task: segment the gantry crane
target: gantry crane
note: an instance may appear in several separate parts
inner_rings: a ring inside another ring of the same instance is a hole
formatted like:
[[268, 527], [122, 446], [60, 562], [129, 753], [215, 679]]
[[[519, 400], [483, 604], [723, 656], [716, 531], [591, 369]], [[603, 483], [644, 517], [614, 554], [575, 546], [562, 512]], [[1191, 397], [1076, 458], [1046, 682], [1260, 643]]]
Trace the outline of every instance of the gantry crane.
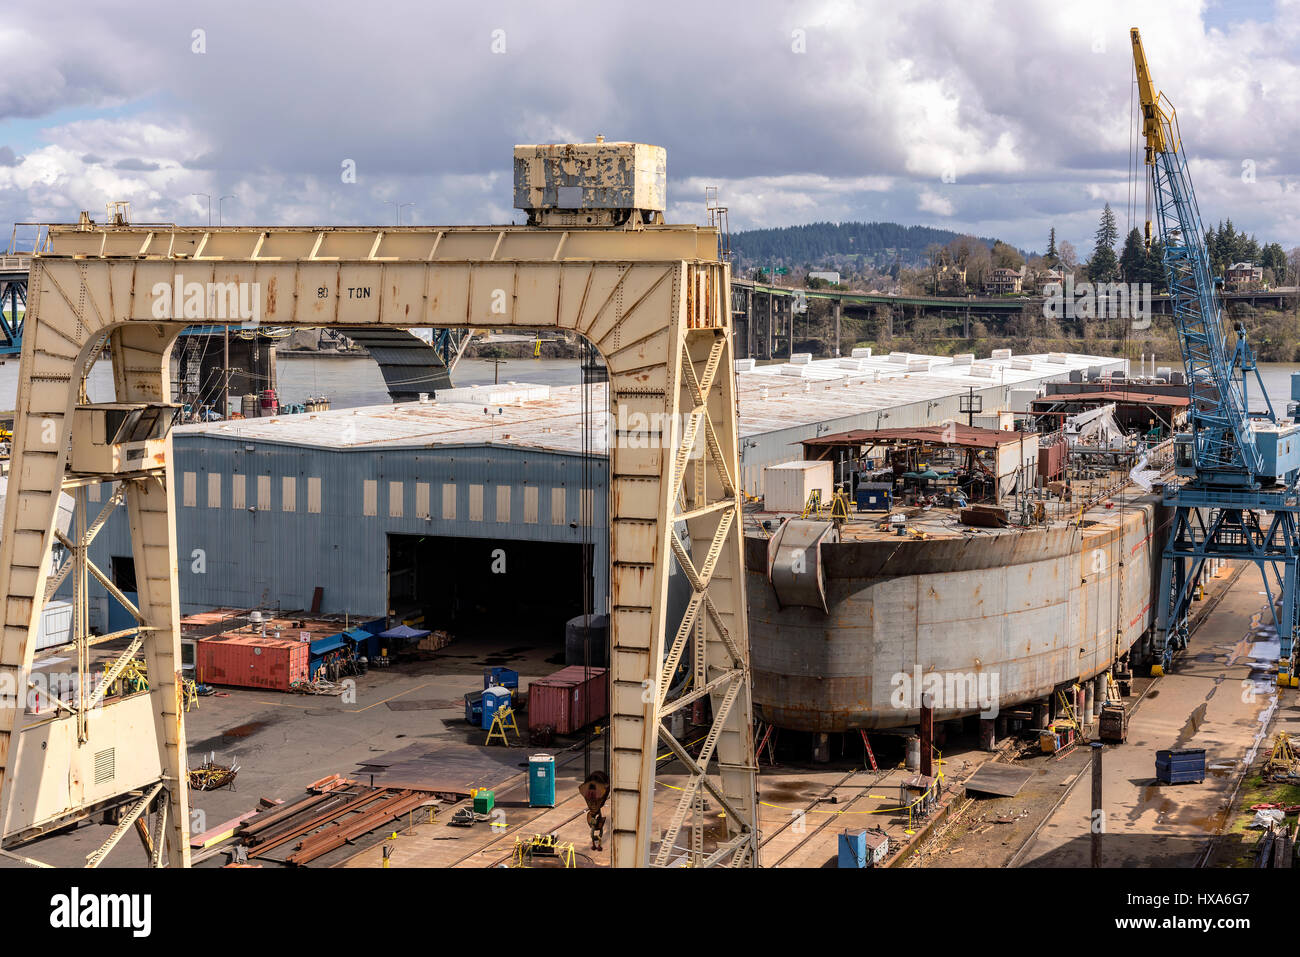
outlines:
[[[1295, 655], [1296, 607], [1296, 565], [1300, 550], [1297, 534], [1297, 474], [1300, 470], [1300, 425], [1277, 418], [1256, 367], [1243, 325], [1235, 324], [1236, 343], [1228, 344], [1221, 299], [1214, 282], [1175, 110], [1152, 82], [1138, 28], [1131, 29], [1131, 37], [1144, 134], [1147, 181], [1146, 241], [1151, 244], [1153, 215], [1158, 230], [1174, 322], [1178, 335], [1190, 393], [1189, 431], [1175, 437], [1175, 470], [1184, 483], [1166, 486], [1164, 502], [1173, 509], [1173, 523], [1164, 549], [1153, 655], [1156, 673], [1171, 667], [1173, 654], [1187, 645], [1189, 601], [1208, 558], [1250, 560], [1260, 568], [1285, 660]], [[1253, 372], [1267, 405], [1267, 413], [1251, 414], [1247, 401], [1247, 376]]]
[[[529, 213], [529, 226], [473, 227], [187, 227], [83, 222], [49, 227], [49, 245], [32, 259], [0, 560], [0, 853], [103, 812], [122, 813], [110, 838], [87, 859], [97, 865], [151, 808], [155, 827], [139, 826], [154, 865], [186, 866], [190, 859], [186, 742], [180, 663], [179, 605], [169, 369], [172, 346], [188, 325], [252, 320], [272, 327], [365, 330], [418, 327], [565, 329], [583, 336], [605, 359], [611, 415], [628, 425], [610, 434], [610, 852], [613, 865], [758, 866], [759, 835], [744, 575], [729, 264], [718, 259], [717, 229], [665, 224], [666, 156], [659, 146], [593, 142], [516, 147], [515, 203]], [[115, 638], [131, 642], [90, 693], [61, 698], [32, 716], [23, 707], [42, 607], [70, 573], [74, 582], [74, 638], [79, 674], [91, 673], [89, 648]], [[89, 559], [87, 548], [113, 508], [127, 506], [137, 587], [134, 603]], [[90, 636], [85, 605], [87, 575], [98, 580], [135, 620], [124, 632]], [[706, 697], [713, 707], [700, 751], [689, 753], [664, 719]], [[116, 403], [89, 403], [84, 380], [106, 343], [112, 354]], [[138, 653], [147, 662], [149, 689], [110, 700], [104, 689]], [[659, 746], [674, 754], [686, 777], [654, 816]], [[668, 624], [668, 574], [674, 556], [692, 593], [680, 625]], [[71, 536], [56, 524], [61, 490], [76, 496], [77, 527]], [[692, 669], [693, 689], [671, 698], [672, 680], [681, 665]], [[90, 489], [107, 496], [98, 518], [85, 521]], [[56, 542], [71, 556], [54, 567]]]

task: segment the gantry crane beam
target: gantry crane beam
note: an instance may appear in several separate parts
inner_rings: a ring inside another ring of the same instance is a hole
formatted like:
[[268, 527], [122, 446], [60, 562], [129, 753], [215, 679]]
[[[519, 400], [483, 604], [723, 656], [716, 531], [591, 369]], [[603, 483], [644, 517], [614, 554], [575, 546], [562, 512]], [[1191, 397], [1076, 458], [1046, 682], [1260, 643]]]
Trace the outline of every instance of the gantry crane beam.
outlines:
[[690, 793], [711, 792], [727, 810], [727, 833], [714, 848], [690, 848], [700, 863], [757, 864], [755, 774], [741, 540], [735, 389], [728, 266], [718, 260], [716, 230], [675, 226], [568, 229], [548, 227], [154, 229], [83, 224], [50, 227], [49, 251], [33, 258], [21, 365], [12, 464], [0, 552], [0, 588], [6, 610], [0, 642], [0, 679], [31, 670], [33, 641], [49, 574], [57, 494], [67, 483], [110, 478], [125, 483], [136, 569], [142, 642], [151, 684], [149, 693], [106, 705], [84, 744], [58, 731], [59, 718], [44, 720], [41, 733], [55, 752], [29, 757], [14, 722], [21, 708], [0, 707], [0, 807], [7, 835], [29, 833], [103, 796], [88, 783], [47, 796], [36, 787], [45, 768], [87, 767], [88, 756], [130, 748], [147, 757], [115, 786], [121, 795], [163, 784], [166, 834], [155, 844], [154, 858], [175, 865], [188, 864], [185, 732], [180, 698], [177, 563], [170, 436], [161, 467], [132, 474], [70, 475], [70, 427], [81, 383], [102, 335], [108, 333], [118, 401], [166, 402], [169, 351], [187, 323], [260, 322], [283, 327], [568, 329], [592, 341], [608, 365], [613, 421], [628, 429], [610, 435], [611, 687], [611, 853], [615, 866], [645, 865], [652, 858], [655, 760], [667, 707], [664, 662], [668, 575], [676, 523], [684, 521], [702, 571], [692, 577], [697, 686], [709, 686], [717, 720], [709, 732], [713, 760], [688, 763]]

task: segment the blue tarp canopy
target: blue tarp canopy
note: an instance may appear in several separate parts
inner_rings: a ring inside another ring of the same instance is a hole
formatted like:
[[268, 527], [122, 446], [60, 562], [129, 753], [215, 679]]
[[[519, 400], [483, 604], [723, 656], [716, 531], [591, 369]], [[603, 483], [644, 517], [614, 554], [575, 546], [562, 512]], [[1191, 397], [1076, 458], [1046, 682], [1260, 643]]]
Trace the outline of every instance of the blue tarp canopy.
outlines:
[[379, 637], [384, 639], [413, 640], [421, 639], [429, 635], [431, 631], [425, 630], [415, 629], [405, 625], [399, 625], [381, 633]]
[[362, 628], [353, 628], [344, 635], [356, 643], [363, 643], [368, 641], [375, 636]]
[[310, 643], [310, 651], [313, 656], [320, 656], [343, 647], [344, 641], [344, 635], [340, 633], [318, 639]]

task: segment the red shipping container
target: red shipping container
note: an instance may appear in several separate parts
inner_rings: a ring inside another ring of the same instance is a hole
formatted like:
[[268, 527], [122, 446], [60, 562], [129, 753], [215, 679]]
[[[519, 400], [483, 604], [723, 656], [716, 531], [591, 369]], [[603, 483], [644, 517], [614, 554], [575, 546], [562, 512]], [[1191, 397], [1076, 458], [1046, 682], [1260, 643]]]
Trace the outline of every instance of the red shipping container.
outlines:
[[550, 725], [559, 734], [572, 734], [590, 723], [605, 718], [608, 713], [608, 688], [607, 669], [600, 668], [585, 669], [581, 666], [570, 666], [551, 675], [531, 682], [528, 687], [529, 729]]
[[212, 684], [287, 691], [293, 682], [308, 680], [311, 643], [262, 637], [258, 635], [219, 635], [196, 642], [196, 672], [199, 681]]
[[1051, 445], [1040, 447], [1038, 451], [1038, 476], [1044, 480], [1050, 480], [1058, 478], [1064, 471], [1067, 459], [1068, 445], [1062, 441]]

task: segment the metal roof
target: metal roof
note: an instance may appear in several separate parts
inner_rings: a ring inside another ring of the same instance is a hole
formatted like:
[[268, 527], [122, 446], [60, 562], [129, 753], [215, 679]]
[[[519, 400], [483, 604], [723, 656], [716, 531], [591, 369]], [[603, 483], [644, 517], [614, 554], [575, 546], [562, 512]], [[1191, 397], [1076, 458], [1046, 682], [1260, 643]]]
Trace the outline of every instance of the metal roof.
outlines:
[[1003, 445], [1017, 443], [1025, 439], [1038, 437], [1038, 433], [1025, 433], [976, 427], [954, 422], [945, 425], [869, 430], [854, 430], [802, 440], [805, 447], [820, 447], [871, 444], [894, 441], [915, 441], [969, 448], [991, 449]]
[[[453, 391], [454, 402], [441, 398], [427, 401], [177, 426], [176, 437], [202, 436], [233, 441], [255, 441], [331, 449], [358, 449], [497, 444], [577, 453], [582, 451], [581, 386], [551, 387], [507, 383]], [[883, 356], [818, 359], [748, 368], [748, 360], [738, 362], [739, 435], [751, 437], [916, 403], [933, 401], [999, 386], [1037, 388], [1043, 381], [1068, 375], [1072, 371], [1110, 365], [1123, 360], [1079, 354], [1034, 355], [978, 360], [897, 353]], [[595, 417], [591, 447], [598, 454], [607, 451], [607, 427], [624, 428], [616, 409]], [[607, 384], [591, 385], [594, 409], [606, 410]]]
[[1034, 403], [1048, 405], [1062, 402], [1104, 404], [1113, 402], [1156, 406], [1185, 407], [1190, 404], [1189, 396], [1169, 395], [1130, 391], [1105, 390], [1101, 391], [1063, 391], [1059, 390], [1040, 399], [1035, 399]]

